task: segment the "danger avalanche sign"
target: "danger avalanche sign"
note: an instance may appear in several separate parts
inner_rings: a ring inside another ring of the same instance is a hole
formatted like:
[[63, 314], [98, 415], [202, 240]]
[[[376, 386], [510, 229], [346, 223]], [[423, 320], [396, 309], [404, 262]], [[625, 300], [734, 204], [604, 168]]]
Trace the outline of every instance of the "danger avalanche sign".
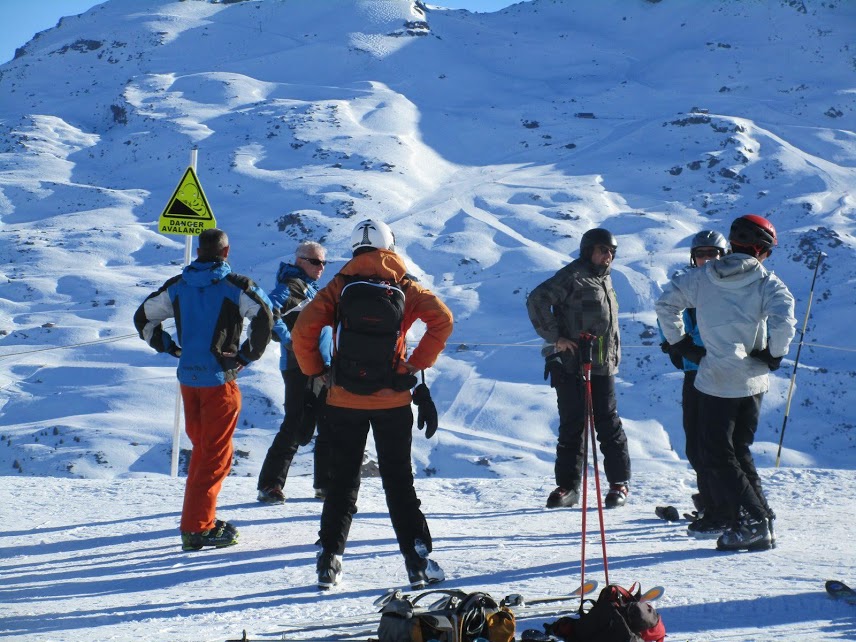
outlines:
[[216, 220], [205, 196], [198, 178], [192, 167], [188, 167], [166, 207], [159, 219], [158, 231], [163, 234], [190, 235], [198, 236], [204, 229], [211, 229], [216, 227]]

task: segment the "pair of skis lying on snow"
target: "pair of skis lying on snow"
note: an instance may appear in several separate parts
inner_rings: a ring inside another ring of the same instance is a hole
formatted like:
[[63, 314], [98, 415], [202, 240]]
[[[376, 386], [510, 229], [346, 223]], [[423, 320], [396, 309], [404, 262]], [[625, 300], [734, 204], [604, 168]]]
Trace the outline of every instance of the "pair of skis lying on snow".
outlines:
[[[286, 625], [286, 630], [276, 634], [278, 640], [293, 639], [297, 642], [322, 641], [355, 640], [375, 635], [382, 613], [374, 612], [348, 617], [321, 621], [305, 622], [294, 622]], [[519, 594], [508, 595], [501, 603], [514, 610], [517, 620], [523, 620], [562, 615], [568, 612], [567, 606], [557, 607], [554, 603], [571, 601], [592, 593], [598, 586], [597, 581], [590, 581], [568, 595], [539, 597], [528, 599]], [[833, 598], [856, 606], [856, 590], [837, 580], [830, 580], [825, 583], [826, 592]], [[411, 597], [399, 589], [391, 589], [375, 601], [375, 606], [380, 610], [391, 600]], [[664, 589], [660, 587], [655, 587], [645, 592], [639, 601], [654, 601], [663, 595]], [[435, 602], [426, 608], [418, 608], [413, 612], [429, 611], [443, 602], [448, 603], [448, 599]], [[303, 634], [310, 634], [316, 631], [323, 631], [331, 634], [324, 637], [308, 637]], [[252, 642], [245, 631], [241, 639], [228, 640], [225, 642]], [[458, 592], [452, 590], [445, 592], [447, 597]], [[344, 629], [342, 633], [333, 633]], [[267, 640], [275, 639], [268, 636]]]
[[[277, 634], [280, 639], [292, 639], [296, 641], [323, 641], [356, 640], [374, 635], [377, 631], [384, 606], [395, 599], [408, 599], [414, 606], [413, 612], [415, 615], [454, 608], [455, 600], [465, 592], [455, 589], [447, 590], [441, 589], [429, 590], [414, 596], [405, 592], [401, 589], [390, 589], [373, 603], [377, 611], [354, 616], [302, 622], [293, 622], [285, 625], [285, 630]], [[513, 610], [517, 620], [521, 620], [563, 615], [568, 613], [570, 607], [556, 604], [581, 598], [594, 592], [598, 586], [598, 582], [591, 580], [571, 593], [566, 595], [526, 598], [520, 594], [510, 594], [499, 603]], [[664, 589], [658, 586], [648, 590], [640, 596], [640, 601], [654, 601], [663, 595]], [[418, 603], [421, 598], [430, 595], [441, 596], [431, 603], [426, 605]], [[244, 632], [243, 638], [226, 642], [253, 642]], [[328, 634], [323, 637], [307, 635], [317, 631], [322, 631]], [[638, 588], [633, 586], [632, 593]]]

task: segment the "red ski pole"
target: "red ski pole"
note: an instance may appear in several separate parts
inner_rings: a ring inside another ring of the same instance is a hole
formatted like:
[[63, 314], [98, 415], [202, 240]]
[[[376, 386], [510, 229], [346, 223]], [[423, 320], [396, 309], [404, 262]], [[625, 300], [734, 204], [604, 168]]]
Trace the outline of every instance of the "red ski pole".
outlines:
[[[583, 466], [582, 499], [581, 548], [581, 586], [585, 586], [586, 539], [587, 523], [587, 502], [588, 474], [587, 457], [588, 447], [587, 422], [583, 428]], [[582, 362], [582, 367], [584, 386], [587, 386], [586, 382], [587, 378], [586, 366], [585, 362]], [[582, 613], [585, 597], [582, 591], [579, 611]], [[585, 392], [585, 387], [584, 388], [584, 399], [589, 399]], [[589, 361], [588, 368], [590, 370], [591, 365]], [[586, 407], [586, 417], [587, 415], [587, 405]]]
[[[600, 530], [605, 578], [606, 584], [609, 585], [608, 568], [608, 561], [606, 547], [603, 508], [600, 485], [595, 426], [591, 382], [591, 369], [593, 358], [593, 346], [597, 338], [593, 335], [584, 333], [580, 335], [581, 358], [585, 388], [585, 413], [584, 440], [587, 445], [590, 436], [591, 444]], [[587, 454], [584, 460], [584, 470], [587, 470]], [[588, 508], [584, 505], [583, 523], [585, 523], [585, 513]]]

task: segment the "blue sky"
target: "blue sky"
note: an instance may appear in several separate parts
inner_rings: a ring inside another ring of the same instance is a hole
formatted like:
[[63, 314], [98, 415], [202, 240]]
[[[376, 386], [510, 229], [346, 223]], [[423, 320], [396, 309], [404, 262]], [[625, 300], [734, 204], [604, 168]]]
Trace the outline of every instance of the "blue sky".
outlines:
[[[15, 50], [29, 41], [36, 33], [55, 26], [61, 17], [80, 14], [105, 0], [0, 0], [0, 64], [7, 62], [13, 58]], [[453, 8], [464, 8], [473, 11], [494, 11], [514, 3], [516, 0], [445, 0], [428, 3]]]

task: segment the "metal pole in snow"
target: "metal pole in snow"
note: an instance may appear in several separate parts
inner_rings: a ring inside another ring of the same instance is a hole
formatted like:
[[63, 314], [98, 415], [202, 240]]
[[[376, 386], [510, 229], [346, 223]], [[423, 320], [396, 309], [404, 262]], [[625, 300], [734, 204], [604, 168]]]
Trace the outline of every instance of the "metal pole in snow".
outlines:
[[805, 316], [793, 370], [790, 382], [784, 418], [778, 448], [775, 464], [777, 468], [779, 467], [783, 445], [784, 434], [789, 415], [790, 408], [801, 350], [803, 343], [810, 312], [815, 284], [819, 266], [823, 258], [827, 255], [822, 251], [818, 253]]
[[[174, 418], [173, 437], [171, 459], [171, 477], [178, 477], [178, 469], [180, 446], [182, 404], [180, 384], [176, 381], [176, 393], [174, 413]], [[192, 235], [185, 235], [185, 242], [184, 265], [189, 265], [191, 261], [192, 243]], [[191, 159], [190, 164], [194, 171], [196, 171], [198, 150], [195, 146], [191, 151]]]

